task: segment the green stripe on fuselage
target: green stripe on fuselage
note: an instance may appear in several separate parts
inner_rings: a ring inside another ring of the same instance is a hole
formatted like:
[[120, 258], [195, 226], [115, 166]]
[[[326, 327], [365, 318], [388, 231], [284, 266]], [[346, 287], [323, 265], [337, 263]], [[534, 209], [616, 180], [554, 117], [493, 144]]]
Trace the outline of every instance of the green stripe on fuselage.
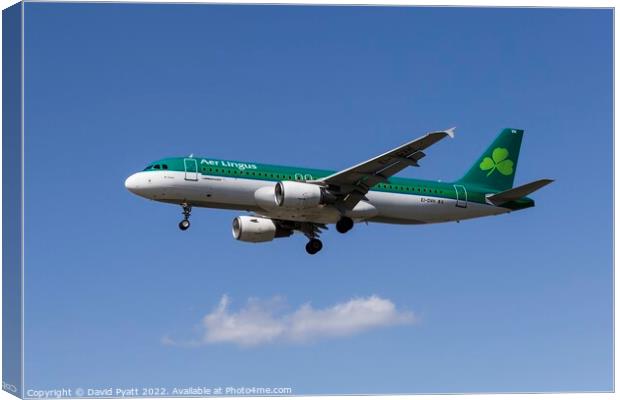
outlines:
[[[300, 181], [319, 179], [331, 175], [336, 171], [274, 165], [208, 158], [183, 158], [175, 157], [161, 159], [150, 164], [145, 171], [161, 171], [164, 165], [171, 171], [186, 172], [185, 160], [196, 159], [199, 174], [206, 175], [259, 180], [276, 182], [281, 180]], [[452, 199], [457, 199], [454, 183], [450, 183], [415, 179], [391, 177], [387, 182], [378, 184], [372, 187], [371, 191], [404, 194]], [[486, 204], [485, 195], [494, 192], [471, 185], [464, 185], [467, 192], [467, 201]], [[504, 208], [519, 209], [533, 206], [533, 200], [525, 198], [512, 205]], [[157, 165], [161, 169], [152, 169]], [[193, 162], [189, 161], [190, 169]]]

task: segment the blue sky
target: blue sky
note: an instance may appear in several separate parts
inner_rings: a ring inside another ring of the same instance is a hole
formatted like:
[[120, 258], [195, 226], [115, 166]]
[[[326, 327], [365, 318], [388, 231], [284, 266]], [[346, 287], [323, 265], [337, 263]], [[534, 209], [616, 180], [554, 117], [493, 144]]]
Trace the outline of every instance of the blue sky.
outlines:
[[[26, 184], [26, 388], [184, 385], [293, 387], [294, 393], [420, 393], [439, 392], [612, 390], [612, 12], [608, 10], [160, 5], [27, 3], [25, 8]], [[242, 212], [196, 209], [189, 232], [179, 232], [180, 207], [146, 201], [125, 191], [123, 179], [156, 158], [193, 154], [219, 158], [336, 169], [346, 168], [429, 131], [457, 126], [456, 137], [430, 148], [421, 168], [403, 172], [403, 176], [447, 180], [458, 179], [504, 126], [526, 129], [515, 183], [550, 177], [557, 182], [535, 194], [537, 207], [508, 215], [457, 223], [422, 226], [359, 225], [346, 236], [331, 230], [322, 237], [326, 248], [313, 258], [305, 254], [302, 235], [257, 246], [234, 241], [230, 233], [231, 220]], [[281, 340], [249, 347], [226, 342], [176, 347], [165, 342], [199, 340], [205, 333], [201, 322], [227, 295], [230, 313], [237, 313], [252, 298], [271, 305], [276, 297], [287, 314], [307, 304], [317, 310], [375, 295], [393, 304], [398, 312], [415, 314], [415, 322], [381, 327], [353, 334], [301, 342]]]

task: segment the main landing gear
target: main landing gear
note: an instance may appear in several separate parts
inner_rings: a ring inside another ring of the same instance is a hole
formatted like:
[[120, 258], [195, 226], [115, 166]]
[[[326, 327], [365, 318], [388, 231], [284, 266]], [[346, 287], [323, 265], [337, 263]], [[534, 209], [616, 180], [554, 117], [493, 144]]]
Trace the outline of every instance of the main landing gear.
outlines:
[[187, 230], [190, 226], [190, 223], [189, 218], [191, 214], [192, 206], [186, 203], [182, 203], [181, 205], [183, 209], [183, 213], [184, 219], [180, 222], [179, 223], [179, 228], [183, 231]]
[[308, 241], [305, 247], [307, 253], [313, 255], [319, 252], [323, 248], [323, 244], [319, 238], [322, 230], [328, 227], [324, 224], [319, 223], [303, 222], [293, 222], [293, 229], [297, 230], [303, 233], [308, 239]]
[[309, 241], [306, 245], [306, 249], [307, 253], [312, 255], [317, 253], [321, 250], [323, 246], [322, 242], [319, 239], [313, 238], [309, 240]]
[[354, 224], [353, 220], [351, 218], [343, 216], [340, 219], [336, 224], [336, 230], [340, 233], [345, 233], [352, 229]]
[[[321, 229], [327, 229], [326, 225], [318, 224], [307, 224], [307, 226], [302, 226], [300, 230], [307, 236], [309, 240], [305, 248], [308, 254], [312, 255], [318, 253], [322, 249], [323, 245], [321, 241], [318, 238]], [[336, 224], [336, 228], [338, 232], [343, 233], [347, 232], [353, 228], [354, 222], [350, 217], [342, 216]]]

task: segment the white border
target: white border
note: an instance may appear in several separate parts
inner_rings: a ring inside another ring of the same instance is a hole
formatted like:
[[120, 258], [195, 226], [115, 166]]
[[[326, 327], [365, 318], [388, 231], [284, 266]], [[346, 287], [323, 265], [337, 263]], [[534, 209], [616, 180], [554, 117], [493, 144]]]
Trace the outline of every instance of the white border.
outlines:
[[25, 390], [25, 312], [24, 306], [25, 304], [25, 226], [25, 212], [24, 208], [25, 202], [25, 174], [24, 176], [25, 166], [24, 160], [25, 152], [25, 74], [25, 3], [21, 2], [21, 7], [21, 102], [21, 197], [21, 214], [20, 218], [21, 232], [21, 238], [20, 242], [21, 252], [21, 344], [21, 395], [24, 396]]
[[[387, 6], [436, 6], [501, 7], [554, 7], [577, 8], [612, 8], [616, 6], [616, 1], [591, 0], [587, 2], [575, 0], [558, 1], [550, 0], [501, 1], [503, 2], [480, 0], [452, 0], [447, 3], [439, 0], [428, 0], [421, 2], [416, 2], [404, 0], [373, 0], [371, 4], [358, 0], [339, 0], [335, 2], [331, 0], [293, 0], [283, 1], [273, 0], [268, 2], [259, 0], [247, 0], [237, 3], [222, 1], [203, 1], [199, 2], [168, 0], [155, 0], [143, 1], [135, 0], [130, 3], [170, 3], [241, 4], [287, 4], [310, 5], [354, 5]], [[528, 399], [568, 399], [609, 399], [617, 397], [612, 393], [565, 393], [543, 394], [526, 394], [522, 393], [506, 394], [462, 394], [459, 398], [473, 399], [482, 397], [492, 399], [520, 399], [524, 397]], [[25, 127], [24, 110], [24, 79], [22, 79], [21, 88], [22, 95], [21, 104], [22, 111], [21, 120], [22, 127], [21, 138], [22, 142], [21, 179], [22, 186], [21, 190], [22, 210], [21, 220], [22, 230], [21, 257], [24, 264], [24, 241], [25, 235], [24, 222], [25, 218], [24, 201], [24, 152], [25, 138], [24, 131]], [[614, 208], [613, 212], [614, 224], [614, 268], [616, 263], [616, 247], [615, 227], [620, 220], [615, 211], [616, 200], [619, 194], [616, 179], [618, 172], [615, 160], [615, 155], [620, 148], [614, 136], [613, 144], [614, 154], [614, 172], [613, 176], [614, 190]], [[440, 400], [454, 399], [455, 394], [439, 394], [437, 395], [400, 395], [370, 396], [374, 398]], [[618, 279], [614, 269], [613, 277], [614, 283], [613, 299], [614, 305], [613, 325], [614, 329], [614, 344], [613, 348], [614, 356], [614, 388], [619, 374], [615, 368], [616, 352], [615, 344], [618, 334], [615, 328], [615, 314], [617, 307], [615, 292]], [[22, 264], [22, 378], [22, 394], [25, 387], [24, 361], [24, 287], [24, 269]], [[288, 398], [305, 398], [333, 400], [338, 399], [367, 399], [369, 396], [358, 395], [352, 396], [303, 396], [285, 397]], [[614, 116], [613, 125], [615, 133], [615, 115], [618, 110], [615, 102], [616, 86], [615, 75], [616, 71], [615, 56], [615, 45], [618, 38], [614, 25]], [[24, 5], [22, 2], [22, 78], [24, 77], [24, 19]], [[2, 10], [18, 2], [11, 0], [0, 0]], [[2, 391], [0, 395], [0, 400], [7, 399], [15, 399], [9, 393]], [[109, 1], [96, 1], [64, 0], [62, 2], [84, 2], [93, 3]], [[0, 17], [0, 45], [2, 41], [2, 23]], [[245, 399], [263, 399], [266, 397], [239, 397]], [[0, 170], [2, 158], [2, 145], [0, 140]], [[27, 0], [31, 2], [39, 2], [47, 0]], [[3, 59], [0, 51], [0, 65]], [[222, 397], [228, 399], [235, 399], [235, 397]], [[2, 103], [0, 98], [0, 116]], [[0, 329], [2, 323], [0, 318]], [[2, 190], [0, 185], [0, 195]], [[2, 86], [0, 82], [0, 91]]]

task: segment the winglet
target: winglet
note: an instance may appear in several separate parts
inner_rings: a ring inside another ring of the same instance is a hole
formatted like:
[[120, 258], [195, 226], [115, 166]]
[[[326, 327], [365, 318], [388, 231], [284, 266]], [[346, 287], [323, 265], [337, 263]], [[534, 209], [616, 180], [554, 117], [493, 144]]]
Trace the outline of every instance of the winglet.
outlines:
[[454, 138], [455, 132], [456, 127], [453, 127], [444, 131], [446, 134], [452, 138]]

